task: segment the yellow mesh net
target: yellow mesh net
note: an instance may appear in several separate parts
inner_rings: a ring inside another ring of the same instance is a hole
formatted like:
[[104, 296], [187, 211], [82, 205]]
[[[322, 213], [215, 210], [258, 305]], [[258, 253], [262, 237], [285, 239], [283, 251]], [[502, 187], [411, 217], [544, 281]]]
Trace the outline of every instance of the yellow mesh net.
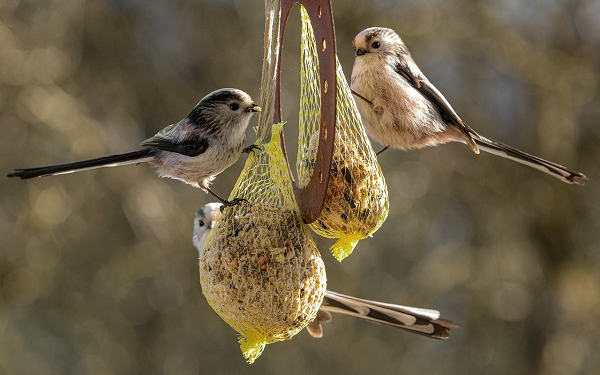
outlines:
[[[384, 222], [388, 213], [388, 192], [381, 169], [362, 125], [359, 114], [340, 65], [336, 58], [337, 68], [337, 88], [336, 129], [333, 160], [324, 208], [319, 218], [309, 226], [318, 234], [325, 237], [339, 240], [330, 248], [335, 258], [341, 261], [352, 252], [358, 241], [372, 235]], [[317, 48], [309, 17], [305, 9], [301, 7], [302, 30], [301, 93], [299, 122], [300, 132], [297, 164], [298, 178], [301, 187], [308, 183], [316, 161], [320, 115], [320, 99]]]
[[210, 235], [200, 260], [200, 282], [207, 301], [220, 317], [240, 334], [239, 340], [243, 356], [251, 363], [261, 354], [266, 344], [289, 339], [301, 330], [315, 318], [326, 288], [326, 278], [324, 265], [316, 246], [301, 218], [295, 201], [289, 176], [279, 140], [282, 125], [274, 125], [270, 143], [257, 142], [266, 152], [250, 156], [230, 196], [248, 200], [240, 205], [226, 208]]

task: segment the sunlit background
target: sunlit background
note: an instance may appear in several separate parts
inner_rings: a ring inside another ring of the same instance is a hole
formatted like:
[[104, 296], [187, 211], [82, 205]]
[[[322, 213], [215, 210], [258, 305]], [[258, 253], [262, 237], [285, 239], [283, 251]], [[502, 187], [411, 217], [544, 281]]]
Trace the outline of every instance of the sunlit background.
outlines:
[[[24, 181], [0, 178], [0, 374], [328, 374], [595, 374], [600, 367], [600, 109], [600, 4], [597, 0], [509, 1], [413, 0], [333, 0], [338, 54], [349, 78], [353, 56], [351, 41], [355, 34], [369, 26], [393, 27], [404, 39], [424, 73], [440, 89], [465, 121], [483, 134], [585, 173], [592, 179], [585, 187], [570, 186], [542, 173], [493, 156], [475, 154], [459, 144], [412, 152], [387, 151], [379, 157], [390, 191], [390, 217], [373, 238], [361, 242], [352, 256], [339, 264], [329, 253], [330, 240], [318, 240], [327, 268], [329, 289], [355, 296], [435, 309], [462, 326], [448, 341], [437, 341], [346, 317], [337, 317], [325, 327], [325, 338], [316, 341], [303, 331], [291, 341], [270, 345], [253, 366], [243, 362], [235, 332], [208, 307], [198, 283], [197, 253], [191, 243], [192, 217], [197, 208], [213, 199], [199, 190], [174, 180], [159, 179], [148, 166], [132, 166]], [[239, 87], [259, 99], [263, 50], [264, 8], [263, 1], [155, 0], [3, 0], [0, 5], [0, 163], [3, 176], [14, 168], [49, 165], [135, 150], [139, 142], [180, 119], [208, 92], [221, 87]], [[297, 8], [284, 45], [284, 116], [293, 128], [297, 120], [299, 53]], [[244, 158], [215, 181], [213, 189], [227, 196], [243, 166]]]

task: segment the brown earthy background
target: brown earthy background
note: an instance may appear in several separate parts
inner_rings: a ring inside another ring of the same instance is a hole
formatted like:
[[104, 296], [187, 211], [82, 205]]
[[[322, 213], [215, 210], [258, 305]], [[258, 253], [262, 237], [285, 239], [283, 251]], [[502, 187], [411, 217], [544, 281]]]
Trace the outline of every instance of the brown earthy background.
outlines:
[[[338, 55], [349, 77], [353, 56], [350, 44], [354, 35], [368, 26], [392, 27], [403, 37], [421, 68], [468, 123], [481, 133], [588, 174], [592, 180], [584, 187], [569, 186], [544, 174], [489, 155], [475, 156], [465, 145], [450, 145], [414, 152], [387, 151], [379, 158], [390, 189], [390, 217], [373, 238], [361, 242], [352, 256], [340, 264], [326, 250], [332, 241], [319, 240], [331, 290], [373, 299], [438, 309], [464, 327], [443, 343], [346, 317], [336, 317], [319, 341], [302, 332], [291, 341], [268, 346], [254, 365], [244, 363], [234, 333], [208, 306], [199, 288], [196, 250], [191, 245], [192, 216], [211, 196], [174, 180], [158, 179], [148, 166], [132, 166], [26, 181], [3, 178], [13, 168], [60, 163], [134, 150], [139, 142], [183, 117], [207, 92], [223, 87], [239, 87], [259, 100], [263, 42], [264, 5], [262, 1], [6, 0], [0, 3], [0, 305], [0, 374], [326, 374], [595, 374], [600, 366], [600, 146], [600, 3], [596, 0], [524, 1], [378, 1], [334, 0]], [[298, 93], [298, 9], [286, 38], [283, 70], [286, 100], [284, 114], [290, 129], [296, 125]], [[216, 180], [214, 190], [227, 195], [243, 165], [244, 158]]]

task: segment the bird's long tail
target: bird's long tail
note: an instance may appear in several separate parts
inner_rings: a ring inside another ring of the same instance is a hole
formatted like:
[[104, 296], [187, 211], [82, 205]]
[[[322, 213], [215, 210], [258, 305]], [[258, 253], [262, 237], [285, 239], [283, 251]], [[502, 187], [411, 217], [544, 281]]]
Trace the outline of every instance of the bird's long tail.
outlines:
[[13, 172], [7, 175], [7, 177], [14, 177], [24, 179], [53, 175], [57, 175], [105, 167], [110, 167], [131, 164], [135, 164], [152, 160], [155, 150], [149, 148], [123, 154], [115, 155], [82, 161], [65, 164], [43, 167], [23, 169], [17, 169]]
[[479, 135], [472, 135], [479, 149], [517, 162], [539, 170], [555, 177], [568, 184], [583, 185], [588, 178], [583, 174], [579, 172], [573, 171], [563, 166], [529, 154], [501, 142], [489, 139]]
[[437, 310], [424, 309], [372, 301], [344, 295], [330, 291], [326, 291], [317, 319], [306, 328], [312, 337], [320, 337], [322, 333], [321, 323], [331, 318], [330, 313], [338, 313], [355, 317], [377, 323], [388, 325], [433, 338], [440, 339], [449, 338], [451, 329], [459, 328], [459, 325], [444, 319], [440, 319], [440, 314]]

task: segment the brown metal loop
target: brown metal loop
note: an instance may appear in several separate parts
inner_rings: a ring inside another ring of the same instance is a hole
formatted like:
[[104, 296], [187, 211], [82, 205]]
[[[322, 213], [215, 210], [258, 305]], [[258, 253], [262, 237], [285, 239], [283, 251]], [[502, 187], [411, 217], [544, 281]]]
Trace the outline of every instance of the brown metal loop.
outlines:
[[[336, 123], [336, 92], [337, 88], [336, 73], [336, 49], [332, 10], [330, 0], [282, 0], [281, 13], [279, 55], [281, 57], [286, 24], [292, 8], [298, 3], [303, 5], [309, 15], [313, 30], [318, 53], [321, 101], [319, 140], [315, 166], [308, 184], [303, 188], [299, 188], [293, 177], [288, 160], [288, 168], [293, 184], [294, 195], [304, 222], [308, 224], [316, 220], [319, 216], [324, 205], [332, 161]], [[276, 84], [273, 123], [281, 122], [280, 78], [281, 64], [281, 58], [279, 58], [276, 71]], [[283, 134], [281, 133], [282, 146], [287, 159]]]

